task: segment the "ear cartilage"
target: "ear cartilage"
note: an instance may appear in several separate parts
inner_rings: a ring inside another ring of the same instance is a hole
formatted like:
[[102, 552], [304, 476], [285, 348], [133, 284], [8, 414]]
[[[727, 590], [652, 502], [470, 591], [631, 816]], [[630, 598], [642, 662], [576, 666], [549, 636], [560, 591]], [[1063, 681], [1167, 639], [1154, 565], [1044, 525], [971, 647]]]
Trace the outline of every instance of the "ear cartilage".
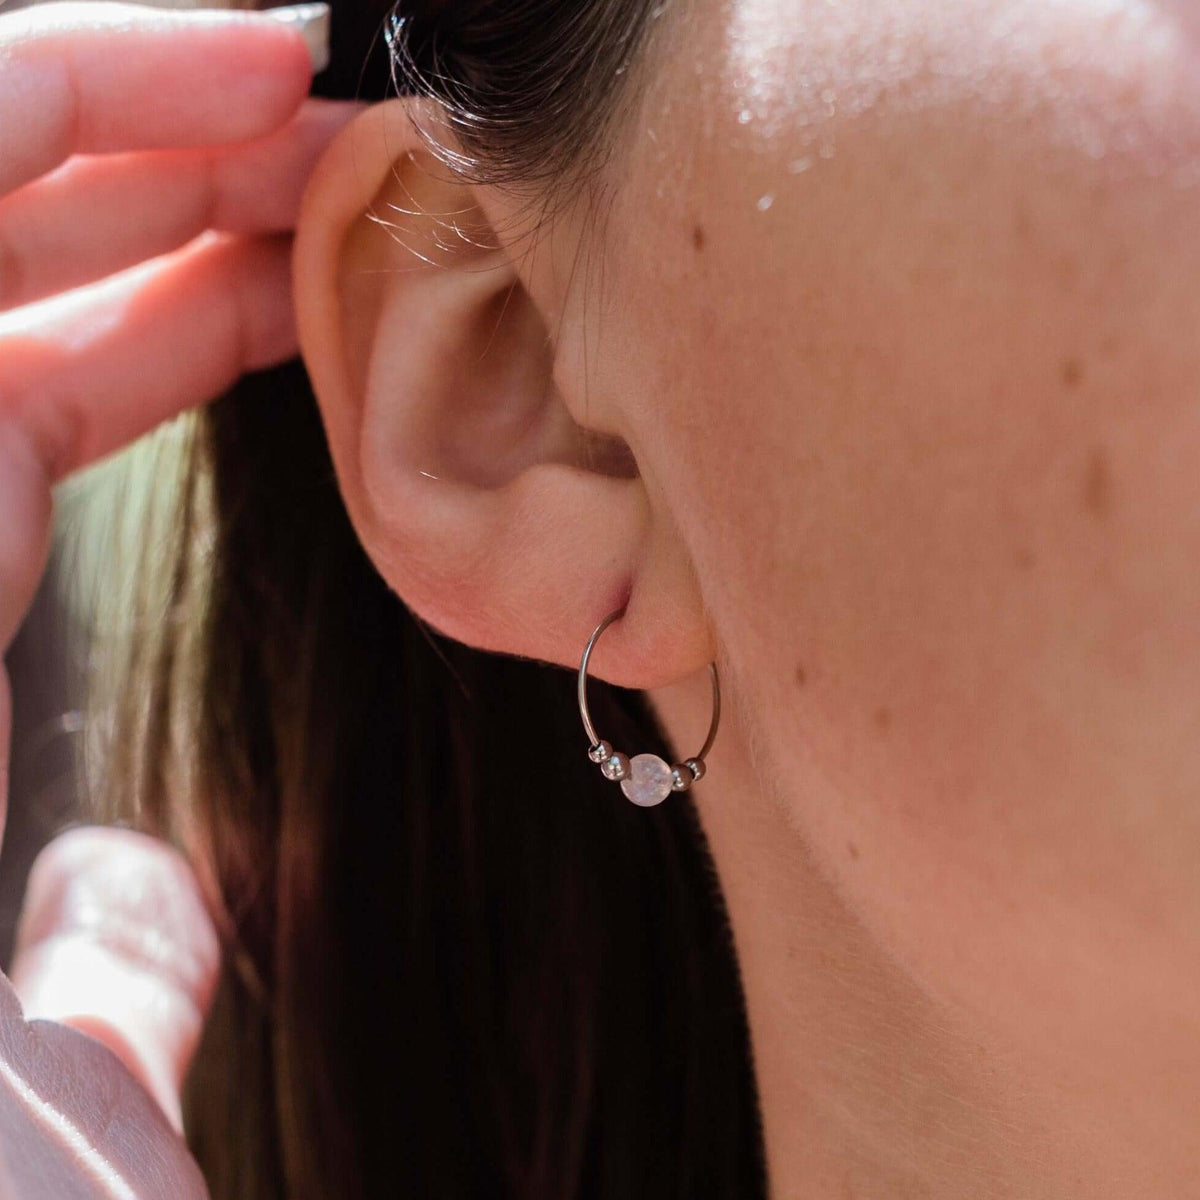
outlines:
[[592, 651], [603, 632], [626, 611], [622, 608], [610, 614], [594, 630], [583, 651], [578, 675], [577, 698], [583, 725], [589, 739], [588, 757], [610, 781], [619, 782], [626, 797], [635, 805], [646, 807], [658, 805], [673, 792], [686, 792], [705, 775], [706, 769], [705, 759], [713, 744], [719, 725], [721, 701], [718, 671], [715, 662], [709, 665], [712, 687], [712, 715], [708, 734], [698, 754], [673, 767], [655, 754], [641, 754], [631, 757], [613, 749], [612, 745], [597, 735], [587, 704], [587, 668]]

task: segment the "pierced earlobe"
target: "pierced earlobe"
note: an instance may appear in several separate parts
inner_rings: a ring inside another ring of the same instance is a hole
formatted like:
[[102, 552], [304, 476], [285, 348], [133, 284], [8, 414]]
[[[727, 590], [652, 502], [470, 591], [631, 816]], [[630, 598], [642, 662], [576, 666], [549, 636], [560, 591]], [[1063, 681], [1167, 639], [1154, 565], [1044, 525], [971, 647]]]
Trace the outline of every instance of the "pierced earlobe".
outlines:
[[588, 663], [595, 645], [606, 629], [625, 613], [623, 608], [613, 612], [600, 623], [589, 638], [582, 655], [577, 684], [577, 699], [584, 728], [590, 740], [588, 757], [610, 781], [620, 782], [622, 791], [631, 802], [641, 807], [657, 806], [672, 792], [687, 791], [707, 773], [705, 760], [712, 747], [719, 727], [721, 703], [718, 669], [715, 662], [709, 664], [712, 687], [713, 707], [709, 730], [702, 748], [696, 756], [672, 767], [657, 755], [646, 753], [631, 757], [613, 749], [610, 743], [598, 737], [589, 712], [586, 689]]

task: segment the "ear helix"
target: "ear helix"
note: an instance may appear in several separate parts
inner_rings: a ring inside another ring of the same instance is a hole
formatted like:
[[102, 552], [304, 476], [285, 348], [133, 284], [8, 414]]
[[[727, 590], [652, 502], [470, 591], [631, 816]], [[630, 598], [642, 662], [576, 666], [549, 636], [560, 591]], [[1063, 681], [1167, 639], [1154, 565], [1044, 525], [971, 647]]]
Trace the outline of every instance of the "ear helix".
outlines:
[[706, 769], [705, 759], [714, 743], [720, 720], [720, 684], [715, 662], [709, 664], [712, 687], [713, 708], [708, 734], [700, 751], [693, 757], [673, 767], [655, 754], [639, 754], [632, 758], [618, 751], [597, 735], [588, 708], [586, 691], [588, 662], [596, 643], [607, 628], [625, 613], [623, 608], [608, 615], [594, 630], [583, 651], [578, 676], [577, 699], [584, 728], [590, 740], [588, 758], [599, 766], [605, 778], [620, 783], [623, 793], [634, 804], [644, 807], [659, 805], [673, 791], [687, 791], [704, 776]]

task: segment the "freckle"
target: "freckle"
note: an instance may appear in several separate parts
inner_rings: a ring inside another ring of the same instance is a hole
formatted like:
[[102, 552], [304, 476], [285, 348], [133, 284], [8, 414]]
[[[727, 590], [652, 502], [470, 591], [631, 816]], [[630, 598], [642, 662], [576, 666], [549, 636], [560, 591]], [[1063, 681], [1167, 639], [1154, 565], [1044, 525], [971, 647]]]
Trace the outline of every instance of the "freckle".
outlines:
[[855, 861], [859, 860], [860, 856], [859, 848], [850, 840], [847, 844], [847, 852], [850, 858]]
[[706, 235], [702, 226], [698, 224], [694, 226], [692, 233], [692, 242], [694, 249], [698, 252], [703, 250], [706, 243]]
[[1110, 515], [1113, 505], [1113, 488], [1110, 464], [1103, 450], [1098, 447], [1093, 449], [1089, 458], [1084, 486], [1084, 503], [1089, 513], [1097, 519], [1103, 519]]
[[1083, 368], [1079, 360], [1072, 358], [1063, 363], [1061, 374], [1063, 384], [1069, 388], [1075, 388], [1081, 383], [1083, 376]]
[[876, 728], [879, 732], [883, 733], [888, 731], [892, 724], [893, 715], [890, 709], [886, 707], [880, 707], [875, 711], [873, 719]]
[[1027, 570], [1031, 569], [1035, 566], [1037, 561], [1036, 556], [1032, 550], [1027, 547], [1020, 547], [1014, 552], [1013, 559], [1014, 565], [1021, 570]]
[[803, 665], [799, 663], [795, 670], [795, 682], [798, 687], [804, 687], [807, 682], [807, 673]]

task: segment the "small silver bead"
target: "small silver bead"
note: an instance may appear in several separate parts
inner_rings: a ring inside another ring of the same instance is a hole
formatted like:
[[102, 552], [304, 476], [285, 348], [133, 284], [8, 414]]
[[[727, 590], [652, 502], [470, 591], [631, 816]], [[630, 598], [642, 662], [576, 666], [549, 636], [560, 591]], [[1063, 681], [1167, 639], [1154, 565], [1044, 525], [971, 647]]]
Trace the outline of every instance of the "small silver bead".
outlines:
[[601, 764], [612, 755], [612, 746], [606, 741], [602, 740], [589, 748], [588, 752], [588, 756], [591, 761], [596, 764]]
[[628, 756], [619, 752], [613, 752], [601, 765], [601, 770], [604, 776], [611, 781], [620, 781], [628, 778], [630, 769]]
[[689, 768], [685, 765], [677, 765], [672, 768], [671, 775], [671, 789], [676, 792], [685, 792], [691, 788], [694, 779]]
[[706, 765], [703, 759], [695, 758], [686, 760], [684, 764], [690, 771], [693, 778], [693, 782], [698, 782], [703, 778], [706, 772]]

